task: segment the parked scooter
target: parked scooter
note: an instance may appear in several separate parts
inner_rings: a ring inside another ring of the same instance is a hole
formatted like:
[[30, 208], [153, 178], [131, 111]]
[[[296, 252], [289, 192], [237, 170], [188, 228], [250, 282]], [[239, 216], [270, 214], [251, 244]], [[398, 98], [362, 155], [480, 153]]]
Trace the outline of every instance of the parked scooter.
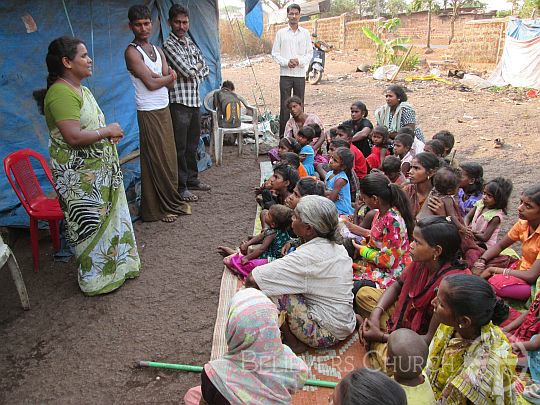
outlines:
[[332, 47], [331, 45], [327, 44], [323, 41], [317, 39], [317, 35], [315, 32], [312, 36], [313, 51], [313, 55], [306, 73], [306, 79], [310, 84], [314, 85], [319, 83], [322, 77], [324, 71], [325, 61], [325, 55]]

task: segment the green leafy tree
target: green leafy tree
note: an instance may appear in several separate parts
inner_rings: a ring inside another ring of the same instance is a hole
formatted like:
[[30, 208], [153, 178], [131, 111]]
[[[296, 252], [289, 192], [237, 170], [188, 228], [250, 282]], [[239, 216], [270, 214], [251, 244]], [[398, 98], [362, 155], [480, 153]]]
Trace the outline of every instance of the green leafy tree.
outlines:
[[330, 16], [336, 16], [340, 15], [344, 13], [352, 13], [356, 12], [358, 5], [358, 0], [332, 0], [330, 4], [330, 8], [329, 13]]
[[399, 14], [406, 12], [408, 9], [408, 4], [403, 0], [388, 0], [386, 4], [386, 14], [388, 14], [393, 17], [395, 17]]
[[435, 10], [439, 8], [437, 0], [414, 0], [411, 4], [411, 9], [414, 11], [420, 11], [427, 10], [428, 14], [427, 40], [427, 44], [426, 46], [427, 50], [431, 50], [431, 35], [432, 15]]
[[399, 52], [406, 52], [407, 48], [403, 45], [410, 42], [411, 38], [404, 37], [388, 39], [383, 39], [384, 34], [395, 31], [401, 24], [400, 18], [392, 18], [378, 23], [376, 33], [367, 27], [362, 27], [362, 31], [366, 37], [375, 43], [376, 47], [376, 61], [375, 66], [382, 66], [388, 64], [397, 64], [399, 61]]
[[486, 4], [480, 1], [476, 0], [448, 0], [448, 3], [452, 9], [452, 16], [450, 21], [451, 29], [451, 33], [449, 39], [449, 44], [451, 44], [455, 34], [455, 22], [460, 13], [461, 9], [465, 7], [485, 8]]

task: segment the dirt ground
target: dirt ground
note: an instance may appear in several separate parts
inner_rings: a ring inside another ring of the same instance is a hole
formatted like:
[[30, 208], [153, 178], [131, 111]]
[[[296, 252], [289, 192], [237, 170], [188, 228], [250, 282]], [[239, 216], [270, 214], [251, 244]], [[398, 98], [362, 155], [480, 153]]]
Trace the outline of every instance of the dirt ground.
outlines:
[[[74, 263], [53, 263], [51, 253], [51, 245], [45, 234], [41, 241], [41, 267], [39, 273], [33, 273], [28, 232], [16, 231], [12, 246], [23, 272], [32, 305], [31, 311], [24, 312], [20, 307], [13, 283], [7, 271], [0, 272], [0, 403], [12, 404], [33, 403], [178, 403], [188, 388], [198, 381], [198, 375], [150, 369], [141, 370], [134, 367], [134, 362], [141, 359], [201, 365], [209, 359], [222, 268], [221, 259], [214, 249], [219, 244], [235, 245], [252, 230], [255, 208], [252, 189], [259, 179], [258, 165], [248, 147], [239, 159], [233, 147], [225, 148], [224, 164], [201, 173], [202, 180], [214, 185], [211, 193], [199, 193], [201, 200], [193, 205], [193, 215], [184, 217], [173, 224], [137, 222], [135, 228], [143, 269], [139, 279], [129, 281], [118, 291], [102, 297], [86, 298], [78, 291]], [[516, 217], [516, 203], [522, 189], [539, 181], [540, 169], [536, 163], [540, 145], [537, 141], [540, 127], [540, 99], [529, 100], [520, 92], [504, 92], [476, 91], [463, 93], [443, 83], [417, 82], [406, 84], [411, 102], [416, 108], [419, 123], [428, 138], [439, 129], [448, 129], [456, 135], [458, 161], [475, 160], [484, 166], [486, 179], [499, 175], [512, 178], [515, 188], [506, 229]], [[334, 53], [328, 60], [326, 76], [319, 85], [306, 87], [306, 111], [318, 114], [328, 127], [349, 117], [349, 105], [356, 100], [364, 101], [371, 112], [384, 103], [383, 91], [386, 85], [354, 71], [357, 64], [368, 61], [357, 54]], [[279, 98], [278, 67], [266, 58], [253, 66], [268, 108], [277, 114]], [[254, 80], [251, 67], [235, 68], [231, 65], [223, 69], [223, 78], [235, 81], [238, 92], [253, 101]], [[501, 137], [507, 141], [503, 149], [492, 149], [492, 139]]]

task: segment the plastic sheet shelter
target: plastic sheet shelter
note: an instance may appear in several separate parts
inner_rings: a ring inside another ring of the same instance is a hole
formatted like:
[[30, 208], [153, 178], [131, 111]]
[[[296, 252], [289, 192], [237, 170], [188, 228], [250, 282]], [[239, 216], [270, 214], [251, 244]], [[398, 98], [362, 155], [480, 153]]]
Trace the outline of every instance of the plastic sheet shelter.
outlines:
[[509, 21], [507, 29], [505, 44], [502, 57], [497, 67], [489, 79], [489, 82], [498, 86], [511, 85], [515, 87], [527, 87], [540, 89], [540, 20], [523, 20], [514, 18]]
[[[202, 98], [209, 91], [221, 85], [221, 74], [217, 0], [155, 0], [151, 1], [45, 0], [22, 1], [18, 0], [3, 0], [0, 4], [0, 16], [2, 27], [0, 31], [0, 124], [0, 160], [13, 151], [25, 148], [34, 149], [48, 158], [48, 133], [44, 117], [40, 114], [31, 93], [35, 90], [45, 87], [47, 72], [45, 62], [48, 44], [55, 38], [64, 35], [75, 35], [85, 42], [93, 61], [93, 75], [84, 81], [84, 85], [90, 88], [105, 114], [108, 123], [117, 122], [124, 128], [125, 137], [119, 146], [119, 154], [123, 156], [139, 148], [138, 130], [133, 88], [124, 63], [124, 50], [134, 37], [128, 26], [127, 12], [131, 5], [146, 3], [152, 12], [153, 28], [152, 42], [160, 46], [171, 32], [167, 22], [169, 8], [174, 2], [188, 7], [190, 15], [190, 35], [201, 49], [210, 68], [210, 77], [201, 85]], [[28, 217], [10, 186], [2, 169], [0, 176], [0, 226], [28, 226]], [[132, 181], [138, 174], [125, 172], [125, 182]]]

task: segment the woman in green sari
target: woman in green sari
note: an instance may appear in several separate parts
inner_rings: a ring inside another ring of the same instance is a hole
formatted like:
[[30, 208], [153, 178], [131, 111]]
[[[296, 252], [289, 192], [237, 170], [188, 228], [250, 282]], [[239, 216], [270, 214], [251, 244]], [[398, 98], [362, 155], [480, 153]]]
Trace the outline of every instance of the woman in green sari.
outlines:
[[78, 265], [78, 278], [80, 288], [84, 294], [91, 296], [110, 292], [121, 286], [127, 278], [138, 277], [140, 269], [140, 262], [124, 189], [116, 145], [123, 138], [123, 132], [118, 123], [105, 124], [105, 117], [89, 89], [81, 85], [81, 81], [92, 74], [92, 62], [82, 41], [72, 37], [60, 37], [50, 43], [46, 60], [48, 69], [47, 90], [35, 91], [34, 95], [45, 116], [50, 135], [49, 146], [52, 173], [66, 221], [66, 235], [69, 242], [74, 247]]

